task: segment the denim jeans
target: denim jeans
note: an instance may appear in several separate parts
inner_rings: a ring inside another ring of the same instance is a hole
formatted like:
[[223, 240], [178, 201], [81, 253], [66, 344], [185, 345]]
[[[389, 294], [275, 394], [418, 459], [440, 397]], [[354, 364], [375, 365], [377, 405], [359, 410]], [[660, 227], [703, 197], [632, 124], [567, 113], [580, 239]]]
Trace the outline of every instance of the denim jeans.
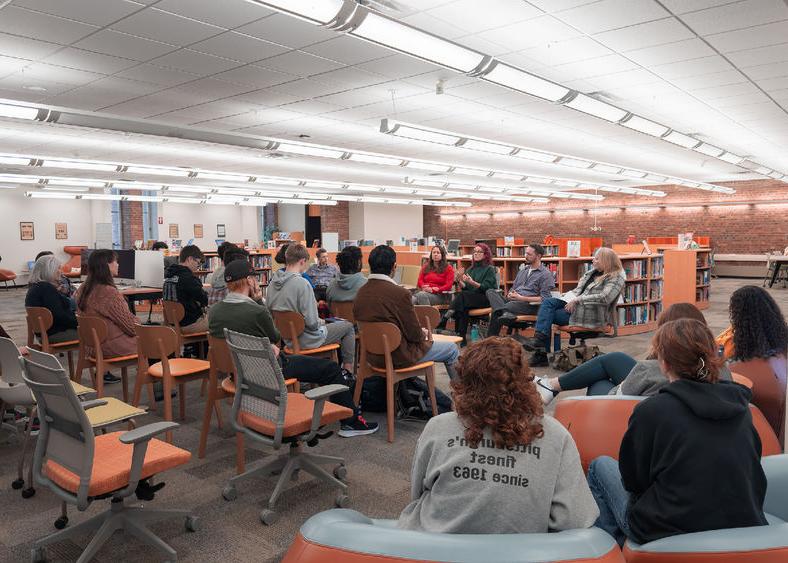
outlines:
[[567, 325], [571, 314], [564, 309], [566, 302], [559, 298], [550, 298], [542, 302], [539, 310], [535, 330], [540, 333], [549, 337], [552, 331], [552, 324]]
[[587, 388], [587, 395], [606, 395], [614, 387], [622, 383], [635, 365], [637, 360], [622, 352], [610, 352], [594, 358], [558, 377], [558, 381], [563, 391]]
[[627, 518], [627, 509], [629, 498], [629, 494], [624, 488], [621, 478], [618, 462], [609, 456], [600, 456], [592, 461], [589, 467], [587, 478], [590, 490], [599, 507], [600, 515], [594, 525], [607, 532], [622, 546], [630, 533]]
[[456, 344], [449, 342], [434, 342], [429, 350], [419, 362], [433, 361], [443, 363], [446, 369], [450, 379], [454, 379], [456, 375], [455, 365], [459, 357], [459, 349]]

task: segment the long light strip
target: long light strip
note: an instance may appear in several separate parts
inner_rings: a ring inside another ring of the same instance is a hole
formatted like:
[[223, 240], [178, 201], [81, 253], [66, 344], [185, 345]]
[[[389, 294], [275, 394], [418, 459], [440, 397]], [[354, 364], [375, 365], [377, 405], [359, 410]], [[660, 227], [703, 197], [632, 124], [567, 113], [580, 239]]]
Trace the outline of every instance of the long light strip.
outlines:
[[[268, 0], [254, 0], [254, 3], [268, 7], [339, 32], [345, 33], [408, 55], [536, 97], [565, 105], [578, 111], [678, 145], [740, 166], [745, 159], [722, 149], [711, 154], [698, 149], [703, 143], [699, 140], [610, 104], [500, 61], [494, 58], [359, 5], [353, 0], [308, 1]], [[785, 173], [768, 169], [784, 178]], [[733, 155], [727, 159], [720, 159], [723, 154]]]
[[[614, 165], [609, 163], [590, 161], [573, 156], [549, 152], [517, 145], [505, 145], [495, 141], [467, 136], [420, 125], [416, 125], [391, 119], [382, 119], [380, 132], [400, 137], [414, 138], [418, 136], [414, 130], [441, 135], [442, 142], [438, 143], [443, 145], [499, 154], [503, 154], [502, 150], [485, 150], [491, 146], [507, 148], [509, 156], [575, 168], [581, 168], [610, 175], [623, 176], [638, 179], [645, 178], [650, 175], [662, 177], [669, 183], [698, 188], [721, 193], [735, 193], [735, 189], [690, 180], [632, 168]], [[457, 139], [456, 143], [451, 143], [448, 139]], [[425, 134], [422, 140], [426, 140], [430, 136]]]

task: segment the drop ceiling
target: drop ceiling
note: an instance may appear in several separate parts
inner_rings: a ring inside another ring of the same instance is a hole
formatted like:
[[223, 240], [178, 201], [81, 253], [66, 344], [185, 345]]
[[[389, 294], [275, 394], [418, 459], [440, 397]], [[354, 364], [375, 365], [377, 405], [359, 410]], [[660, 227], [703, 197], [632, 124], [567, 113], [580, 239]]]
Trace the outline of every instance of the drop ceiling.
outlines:
[[[242, 0], [165, 0], [138, 2], [127, 0], [14, 0], [0, 10], [0, 98], [171, 125], [174, 133], [183, 128], [295, 140], [475, 167], [607, 182], [611, 179], [585, 171], [572, 171], [380, 134], [380, 120], [386, 117], [485, 138], [702, 181], [717, 182], [760, 177], [737, 167], [571, 110], [328, 30]], [[781, 171], [788, 170], [788, 6], [781, 0], [397, 0], [398, 10], [387, 15], [624, 108]], [[32, 154], [356, 182], [399, 184], [412, 170], [310, 157], [271, 158], [253, 149], [60, 125], [0, 119], [0, 152]], [[636, 186], [644, 183], [626, 179], [620, 185]], [[435, 94], [439, 80], [444, 94]]]

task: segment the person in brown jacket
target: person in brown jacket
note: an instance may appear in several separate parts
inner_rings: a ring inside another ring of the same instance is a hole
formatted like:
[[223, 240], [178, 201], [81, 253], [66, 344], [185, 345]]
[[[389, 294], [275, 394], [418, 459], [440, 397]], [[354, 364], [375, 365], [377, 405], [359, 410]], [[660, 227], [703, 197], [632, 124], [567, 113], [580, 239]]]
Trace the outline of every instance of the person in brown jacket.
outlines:
[[[402, 340], [398, 348], [391, 352], [395, 370], [428, 360], [443, 363], [451, 380], [456, 376], [455, 365], [459, 356], [459, 348], [452, 342], [433, 342], [426, 339], [426, 331], [421, 328], [408, 290], [398, 285], [392, 278], [396, 269], [396, 253], [390, 246], [380, 245], [371, 251], [368, 260], [370, 272], [367, 283], [359, 289], [354, 302], [353, 312], [356, 321], [369, 322], [389, 322], [396, 325], [401, 331]], [[374, 366], [385, 367], [382, 356], [369, 354], [368, 359]]]
[[125, 356], [137, 353], [137, 344], [134, 325], [138, 323], [137, 317], [130, 312], [127, 302], [115, 286], [113, 279], [117, 274], [118, 265], [116, 252], [106, 249], [92, 251], [88, 259], [86, 281], [78, 288], [75, 297], [79, 314], [100, 317], [106, 321], [108, 330], [107, 337], [102, 346], [102, 351], [105, 357]]

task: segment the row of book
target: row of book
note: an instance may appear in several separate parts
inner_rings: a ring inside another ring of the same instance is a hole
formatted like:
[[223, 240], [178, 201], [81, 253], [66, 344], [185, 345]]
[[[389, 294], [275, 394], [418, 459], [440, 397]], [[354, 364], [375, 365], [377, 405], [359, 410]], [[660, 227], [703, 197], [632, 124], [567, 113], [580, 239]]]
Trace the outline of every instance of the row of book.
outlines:
[[696, 288], [696, 301], [701, 302], [708, 301], [710, 293], [709, 291], [710, 287], [706, 287], [702, 288]]
[[250, 255], [250, 261], [253, 268], [271, 268], [272, 264], [272, 255]]
[[663, 284], [661, 280], [653, 281], [650, 282], [649, 297], [650, 300], [658, 300], [662, 299], [663, 291]]
[[618, 314], [619, 326], [648, 324], [649, 320], [650, 307], [646, 305], [637, 305], [639, 306], [625, 307], [618, 307]]
[[697, 272], [696, 277], [696, 283], [699, 285], [708, 285], [710, 282], [710, 270], [702, 270]]
[[624, 271], [627, 279], [645, 278], [648, 276], [647, 265], [647, 260], [628, 260], [623, 262]]
[[627, 284], [622, 291], [622, 295], [625, 303], [629, 303], [645, 301], [647, 300], [647, 283], [635, 283], [633, 284]]
[[656, 257], [651, 259], [651, 277], [663, 277], [664, 273], [664, 262], [663, 258], [659, 257], [659, 258]]

